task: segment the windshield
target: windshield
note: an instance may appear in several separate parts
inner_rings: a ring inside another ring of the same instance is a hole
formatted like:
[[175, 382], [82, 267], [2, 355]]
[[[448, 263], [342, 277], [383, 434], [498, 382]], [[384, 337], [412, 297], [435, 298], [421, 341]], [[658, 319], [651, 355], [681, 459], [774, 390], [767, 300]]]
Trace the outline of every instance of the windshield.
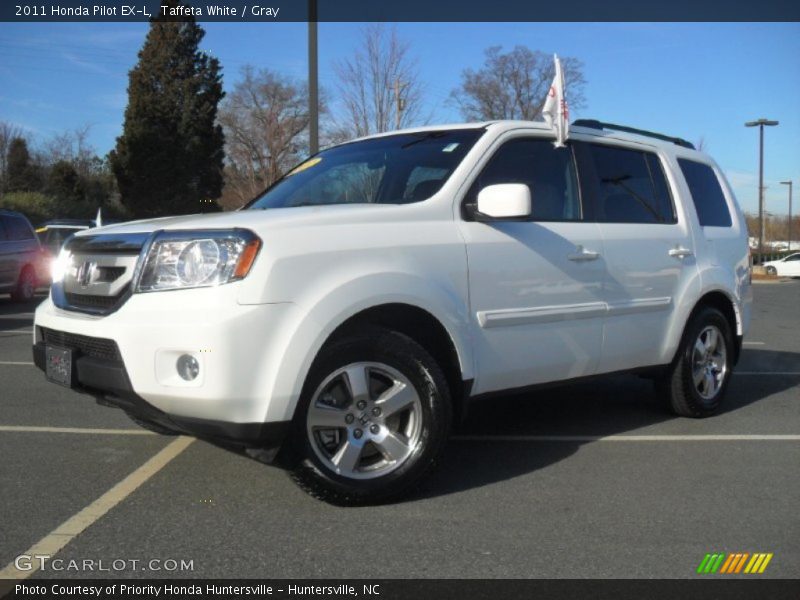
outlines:
[[462, 129], [394, 135], [345, 144], [323, 151], [296, 167], [249, 205], [249, 209], [265, 209], [289, 207], [366, 203], [401, 204], [417, 202], [427, 199], [439, 190], [475, 142], [483, 134], [483, 129]]

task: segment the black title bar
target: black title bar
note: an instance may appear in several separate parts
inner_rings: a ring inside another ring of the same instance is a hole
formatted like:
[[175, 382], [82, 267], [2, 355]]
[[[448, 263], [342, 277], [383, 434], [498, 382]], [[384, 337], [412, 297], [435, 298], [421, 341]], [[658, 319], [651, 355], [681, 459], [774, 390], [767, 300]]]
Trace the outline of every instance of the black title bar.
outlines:
[[373, 600], [465, 600], [564, 599], [621, 600], [629, 598], [653, 600], [668, 599], [693, 600], [742, 600], [747, 599], [796, 600], [800, 585], [797, 579], [758, 579], [741, 577], [674, 580], [628, 580], [622, 579], [600, 580], [510, 580], [463, 579], [459, 580], [400, 580], [396, 579], [354, 580], [234, 580], [174, 580], [120, 579], [0, 580], [0, 598], [16, 599], [31, 598], [57, 598], [64, 600], [99, 598], [105, 600], [166, 598], [172, 600], [206, 598], [301, 600], [324, 598], [331, 600], [359, 598]]
[[[536, 0], [316, 0], [318, 8], [317, 20], [321, 22], [535, 22], [572, 21], [576, 22], [687, 21], [715, 22], [754, 21], [767, 22], [800, 21], [800, 3], [795, 0], [747, 0], [734, 2], [727, 0], [563, 0], [556, 1]], [[2, 0], [0, 4], [0, 21], [13, 22], [126, 22], [145, 21], [157, 16], [180, 19], [190, 10], [170, 11], [157, 0]], [[305, 0], [193, 0], [189, 5], [193, 16], [199, 21], [248, 22], [304, 22], [308, 20], [309, 2]]]

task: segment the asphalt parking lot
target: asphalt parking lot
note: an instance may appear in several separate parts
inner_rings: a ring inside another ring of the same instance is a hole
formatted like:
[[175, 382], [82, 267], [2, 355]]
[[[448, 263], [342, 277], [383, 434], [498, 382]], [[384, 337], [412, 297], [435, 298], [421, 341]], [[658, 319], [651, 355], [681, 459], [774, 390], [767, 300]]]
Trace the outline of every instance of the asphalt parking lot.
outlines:
[[[587, 578], [692, 578], [706, 552], [774, 553], [762, 577], [799, 577], [800, 568], [800, 280], [756, 286], [754, 319], [722, 413], [705, 421], [674, 418], [659, 408], [648, 380], [623, 375], [521, 397], [498, 398], [478, 405], [448, 450], [442, 466], [417, 495], [399, 504], [362, 508], [337, 508], [318, 502], [297, 489], [283, 472], [201, 441], [149, 434], [136, 427], [121, 411], [96, 405], [92, 399], [45, 382], [30, 356], [32, 309], [0, 301], [0, 570], [31, 550], [68, 561], [127, 561], [120, 571], [38, 569], [32, 577], [176, 577]], [[171, 561], [191, 561], [192, 570], [171, 570]], [[141, 565], [159, 560], [157, 573]]]

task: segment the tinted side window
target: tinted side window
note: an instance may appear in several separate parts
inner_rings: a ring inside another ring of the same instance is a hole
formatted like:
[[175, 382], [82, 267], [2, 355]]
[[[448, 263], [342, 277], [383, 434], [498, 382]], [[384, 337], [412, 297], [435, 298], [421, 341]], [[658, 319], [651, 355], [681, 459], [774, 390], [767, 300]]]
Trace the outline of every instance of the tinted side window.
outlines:
[[732, 223], [730, 212], [718, 179], [712, 168], [704, 164], [685, 159], [679, 159], [678, 162], [688, 185], [698, 216], [701, 226], [731, 227]]
[[508, 183], [524, 183], [531, 189], [533, 220], [544, 221], [575, 221], [581, 219], [581, 207], [574, 162], [570, 147], [556, 149], [551, 140], [525, 139], [515, 139], [506, 143], [495, 153], [481, 173], [468, 194], [469, 202], [475, 202], [479, 191], [490, 185]]
[[5, 226], [6, 219], [4, 216], [0, 216], [0, 242], [6, 241], [7, 240], [7, 236]]
[[10, 217], [5, 219], [5, 223], [8, 239], [12, 241], [33, 239], [34, 234], [26, 221], [18, 217]]
[[596, 218], [599, 222], [618, 223], [676, 223], [675, 214], [669, 190], [660, 161], [653, 153], [617, 147], [589, 144], [588, 151], [584, 154], [591, 167], [583, 176], [594, 178], [589, 187], [593, 190]]

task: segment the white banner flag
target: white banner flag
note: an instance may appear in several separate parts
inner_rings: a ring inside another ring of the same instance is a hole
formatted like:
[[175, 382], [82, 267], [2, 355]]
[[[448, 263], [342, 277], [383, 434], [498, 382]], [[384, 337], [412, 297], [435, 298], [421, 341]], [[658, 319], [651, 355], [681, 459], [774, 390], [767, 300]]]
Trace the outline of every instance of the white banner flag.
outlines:
[[548, 125], [553, 129], [556, 136], [555, 147], [564, 147], [564, 142], [568, 139], [569, 131], [569, 114], [567, 102], [565, 94], [564, 77], [560, 61], [556, 55], [554, 55], [555, 67], [555, 76], [544, 104], [543, 111], [543, 116]]

